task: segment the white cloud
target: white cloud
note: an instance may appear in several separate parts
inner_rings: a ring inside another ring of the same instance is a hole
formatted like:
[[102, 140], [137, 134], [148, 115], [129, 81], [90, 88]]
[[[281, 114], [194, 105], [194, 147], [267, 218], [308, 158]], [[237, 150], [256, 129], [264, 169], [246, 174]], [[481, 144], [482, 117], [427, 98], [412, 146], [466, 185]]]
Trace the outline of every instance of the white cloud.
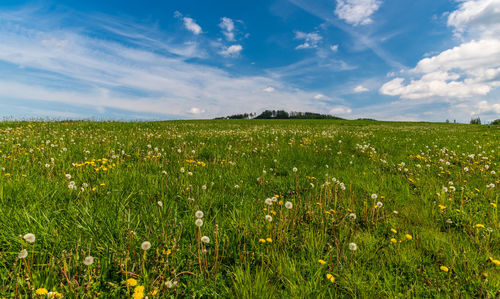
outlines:
[[351, 114], [352, 110], [351, 108], [344, 106], [337, 106], [330, 109], [329, 113], [333, 115], [346, 115]]
[[233, 20], [229, 18], [225, 17], [222, 17], [224, 18], [221, 18], [221, 22], [219, 25], [219, 26], [222, 30], [222, 32], [228, 41], [234, 41], [235, 39], [234, 28], [235, 28]]
[[267, 87], [262, 90], [269, 93], [275, 92], [274, 91], [276, 90], [272, 87]]
[[372, 23], [373, 21], [370, 17], [374, 12], [378, 10], [382, 2], [379, 0], [337, 0], [337, 5], [335, 11], [335, 15], [346, 22], [355, 26], [362, 25], [366, 25]]
[[232, 45], [221, 51], [220, 54], [224, 55], [225, 56], [238, 56], [243, 49], [243, 48], [241, 45], [237, 44], [236, 45]]
[[331, 51], [336, 52], [338, 51], [339, 45], [337, 44], [335, 45], [331, 45], [330, 47]]
[[197, 107], [192, 107], [189, 111], [189, 113], [197, 115], [201, 114], [205, 112], [206, 111]]
[[184, 17], [183, 20], [185, 28], [193, 33], [193, 34], [198, 35], [201, 33], [202, 33], [202, 28], [196, 23], [194, 19], [188, 17]]
[[314, 99], [321, 99], [325, 97], [323, 94], [316, 94], [314, 97]]
[[314, 32], [309, 33], [305, 33], [300, 31], [295, 31], [295, 39], [302, 40], [305, 42], [299, 45], [294, 49], [300, 49], [317, 48], [318, 45], [322, 38], [318, 33]]
[[355, 93], [361, 93], [369, 91], [369, 89], [361, 85], [359, 85], [357, 86], [353, 89], [354, 94]]
[[476, 0], [474, 1], [463, 1], [457, 10], [449, 14], [448, 19], [448, 25], [454, 27], [456, 32], [460, 36], [467, 32], [474, 34], [478, 34], [484, 38], [498, 38], [500, 35], [500, 1], [496, 0]]

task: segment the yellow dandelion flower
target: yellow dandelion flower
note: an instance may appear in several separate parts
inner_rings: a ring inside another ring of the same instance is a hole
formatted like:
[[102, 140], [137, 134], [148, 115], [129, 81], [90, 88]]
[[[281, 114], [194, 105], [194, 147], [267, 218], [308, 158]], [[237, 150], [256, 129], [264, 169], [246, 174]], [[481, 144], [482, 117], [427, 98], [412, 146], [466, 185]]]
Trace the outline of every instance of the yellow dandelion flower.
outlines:
[[270, 243], [272, 243], [272, 239], [270, 238], [266, 238], [266, 241]]
[[130, 278], [126, 280], [126, 284], [129, 286], [132, 286], [133, 287], [137, 285], [137, 280], [133, 278]]
[[489, 204], [496, 208], [497, 206], [497, 204], [495, 203], [491, 203]]
[[484, 228], [486, 227], [482, 224], [477, 224], [476, 223], [475, 228]]
[[138, 287], [137, 285], [134, 289], [134, 293], [144, 293], [145, 287], [140, 285]]
[[446, 208], [446, 206], [440, 204], [438, 205], [441, 210], [447, 209]]
[[132, 298], [135, 299], [143, 299], [145, 297], [144, 293], [138, 293], [134, 292], [132, 295]]
[[331, 282], [333, 283], [335, 281], [335, 277], [331, 274], [326, 274], [326, 278]]
[[260, 244], [261, 243], [265, 243], [266, 241], [267, 240], [260, 238], [262, 239], [259, 239]]
[[491, 262], [498, 266], [500, 266], [500, 260], [493, 259], [491, 256], [490, 258], [489, 258]]
[[483, 273], [482, 274], [482, 275], [484, 278], [488, 278], [488, 274], [485, 272]]
[[448, 272], [449, 270], [449, 268], [445, 266], [440, 266], [440, 270], [445, 271], [443, 272]]
[[391, 238], [390, 241], [393, 245], [394, 244], [398, 242], [397, 241], [395, 238]]
[[393, 228], [391, 228], [391, 232], [395, 234], [397, 233], [397, 230]]
[[48, 292], [49, 291], [45, 288], [39, 288], [34, 292], [38, 295], [46, 295]]
[[327, 263], [327, 262], [321, 259], [319, 259], [318, 262], [323, 265]]
[[152, 290], [154, 291], [149, 292], [149, 295], [156, 296], [160, 291], [157, 289]]
[[405, 234], [405, 238], [409, 240], [412, 240], [412, 236], [409, 234]]

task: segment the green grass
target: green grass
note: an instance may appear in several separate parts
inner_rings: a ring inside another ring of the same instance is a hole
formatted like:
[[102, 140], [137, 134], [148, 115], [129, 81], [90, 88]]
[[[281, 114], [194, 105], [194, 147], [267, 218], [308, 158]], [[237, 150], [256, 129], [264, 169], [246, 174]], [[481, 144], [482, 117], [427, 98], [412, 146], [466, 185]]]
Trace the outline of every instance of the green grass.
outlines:
[[[444, 124], [322, 120], [213, 120], [140, 123], [99, 122], [0, 122], [0, 297], [48, 297], [35, 294], [43, 289], [60, 293], [65, 297], [109, 298], [130, 296], [156, 298], [174, 297], [303, 298], [348, 297], [371, 298], [394, 297], [496, 297], [500, 292], [500, 237], [498, 217], [500, 131], [492, 126]], [[203, 226], [197, 228], [195, 213], [198, 209], [204, 212]], [[32, 245], [22, 238], [26, 233], [34, 233], [36, 240]], [[95, 258], [89, 267], [83, 263], [87, 255]], [[141, 250], [144, 241], [152, 243], [148, 251]], [[17, 257], [23, 248], [29, 253], [25, 258]], [[270, 207], [264, 200], [273, 196], [275, 200]], [[202, 235], [210, 238], [208, 245], [200, 241]], [[126, 282], [130, 277], [137, 281], [136, 287]], [[358, 245], [355, 251], [349, 249], [350, 242]], [[287, 201], [294, 203], [291, 209], [284, 208]]]

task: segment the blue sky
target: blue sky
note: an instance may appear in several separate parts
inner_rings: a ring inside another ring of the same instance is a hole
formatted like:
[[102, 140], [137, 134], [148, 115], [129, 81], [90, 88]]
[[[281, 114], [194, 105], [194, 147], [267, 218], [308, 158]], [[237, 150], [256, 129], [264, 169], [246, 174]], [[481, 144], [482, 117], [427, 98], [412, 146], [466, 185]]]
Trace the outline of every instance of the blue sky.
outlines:
[[147, 120], [209, 118], [247, 112], [259, 112], [265, 109], [327, 113], [350, 119], [373, 118], [382, 120], [441, 121], [447, 119], [467, 122], [478, 115], [485, 122], [500, 117], [500, 0], [418, 0], [329, 0], [205, 1], [21, 1], [3, 0], [0, 4], [0, 117]]

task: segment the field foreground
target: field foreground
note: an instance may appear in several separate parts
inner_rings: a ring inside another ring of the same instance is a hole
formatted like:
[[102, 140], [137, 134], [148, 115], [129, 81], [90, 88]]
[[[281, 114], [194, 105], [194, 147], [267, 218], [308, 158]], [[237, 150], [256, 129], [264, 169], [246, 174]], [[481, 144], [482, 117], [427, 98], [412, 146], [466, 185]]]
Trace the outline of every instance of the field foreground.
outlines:
[[0, 297], [54, 298], [59, 297], [131, 297], [135, 298], [194, 297], [278, 298], [379, 297], [500, 297], [499, 158], [500, 130], [494, 126], [354, 121], [292, 121], [186, 121], [143, 123], [63, 122], [0, 122]]

